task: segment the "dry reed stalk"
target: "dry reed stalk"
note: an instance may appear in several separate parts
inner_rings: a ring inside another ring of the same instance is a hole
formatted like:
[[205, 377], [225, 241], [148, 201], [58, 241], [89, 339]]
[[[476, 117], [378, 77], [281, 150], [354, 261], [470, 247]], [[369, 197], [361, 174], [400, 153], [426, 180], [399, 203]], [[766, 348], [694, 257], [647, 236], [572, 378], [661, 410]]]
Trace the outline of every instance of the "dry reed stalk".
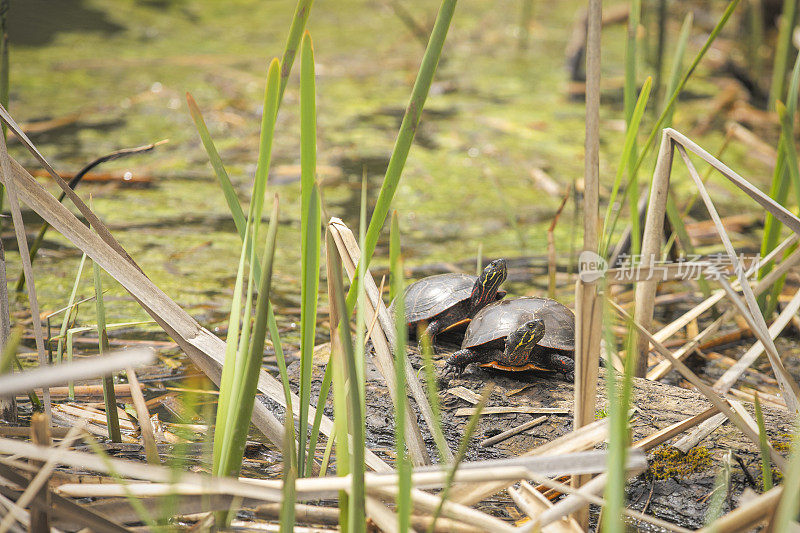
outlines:
[[[508, 492], [519, 508], [532, 519], [533, 519], [548, 509], [553, 505], [544, 495], [533, 487], [526, 481], [521, 481], [518, 488], [509, 487]], [[581, 533], [584, 531], [575, 519], [570, 517], [563, 517], [558, 521], [550, 524], [542, 528], [542, 533]]]
[[[758, 432], [753, 432], [749, 425], [731, 408], [727, 401], [717, 394], [681, 361], [674, 358], [669, 350], [653, 338], [651, 334], [640, 324], [631, 318], [628, 313], [613, 301], [608, 300], [609, 304], [622, 316], [629, 320], [644, 338], [649, 341], [662, 356], [670, 360], [677, 371], [708, 399], [712, 405], [722, 413], [750, 439], [757, 445], [760, 445]], [[770, 453], [773, 461], [782, 471], [786, 466], [786, 459], [770, 446]]]
[[480, 447], [487, 447], [492, 446], [522, 432], [526, 431], [542, 423], [549, 418], [546, 416], [541, 416], [503, 432], [490, 438], [484, 440], [480, 442]]
[[646, 451], [651, 449], [666, 441], [706, 420], [718, 412], [714, 406], [703, 412], [671, 425], [633, 443], [632, 447], [641, 449]]
[[[593, 448], [597, 444], [605, 441], [608, 436], [608, 419], [601, 419], [594, 422], [529, 451], [522, 455], [522, 457], [545, 456], [570, 453]], [[511, 483], [503, 481], [492, 481], [494, 482], [478, 483], [453, 487], [450, 494], [450, 500], [466, 505], [472, 505], [507, 488]]]
[[691, 433], [685, 436], [671, 446], [685, 453], [693, 448], [724, 423], [727, 419], [724, 413], [718, 413], [694, 428]]
[[[716, 333], [728, 317], [730, 313], [726, 312], [701, 332], [695, 335], [686, 343], [673, 353], [674, 357], [679, 360], [683, 360], [693, 352], [710, 336]], [[646, 374], [646, 378], [652, 380], [658, 380], [665, 376], [672, 370], [672, 364], [668, 361], [662, 360]]]
[[152, 424], [150, 418], [150, 414], [143, 395], [141, 386], [133, 368], [129, 365], [126, 369], [126, 374], [130, 385], [131, 397], [137, 414], [139, 426], [147, 460], [152, 464], [160, 464], [160, 460], [156, 443]]
[[[574, 488], [543, 476], [532, 476], [532, 480], [542, 485], [566, 494], [574, 495], [598, 506], [605, 507], [605, 501], [604, 499], [589, 492]], [[657, 527], [678, 533], [689, 533], [692, 531], [669, 522], [646, 514], [641, 512], [623, 508], [622, 512], [627, 516], [653, 525]], [[536, 521], [535, 518], [531, 524], [519, 529], [522, 531], [530, 531], [534, 529]], [[526, 485], [533, 491], [541, 495], [541, 493], [525, 482], [522, 483]], [[542, 530], [554, 524], [552, 522]], [[544, 496], [540, 496], [545, 500]]]
[[64, 383], [75, 380], [96, 378], [125, 368], [129, 366], [137, 366], [151, 363], [155, 357], [155, 351], [148, 349], [134, 349], [130, 350], [113, 352], [106, 356], [86, 359], [54, 366], [49, 365], [25, 372], [0, 376], [0, 389], [9, 394], [24, 393], [35, 388], [42, 387], [46, 388], [52, 385]]
[[556, 275], [557, 269], [555, 241], [554, 232], [561, 214], [569, 199], [572, 188], [571, 184], [569, 184], [564, 194], [561, 202], [555, 214], [547, 231], [548, 267], [548, 298], [555, 298], [556, 292]]
[[[442, 516], [477, 526], [489, 531], [513, 533], [518, 530], [503, 521], [467, 506], [455, 502], [450, 499], [443, 503], [441, 512]], [[413, 504], [415, 509], [431, 512], [435, 512], [441, 502], [440, 497], [423, 491], [415, 490], [411, 495]], [[368, 492], [377, 496], [395, 498], [398, 493], [398, 489], [395, 485], [376, 488], [367, 488]]]
[[[36, 496], [44, 497], [46, 493], [46, 484], [51, 473], [59, 465], [59, 454], [70, 446], [78, 438], [81, 428], [73, 427], [64, 439], [53, 449], [53, 453], [41, 466], [38, 472], [10, 511], [0, 522], [0, 533], [6, 533], [13, 523], [19, 511], [28, 506]], [[47, 430], [48, 425], [46, 415], [37, 419], [43, 423], [39, 425], [39, 430], [32, 428], [34, 432], [34, 441], [38, 445], [50, 446], [50, 439]], [[49, 530], [47, 514], [36, 511], [31, 514], [31, 525], [40, 528], [45, 528]]]
[[[714, 384], [714, 389], [721, 393], [729, 391], [747, 369], [752, 365], [765, 349], [763, 343], [759, 340], [739, 358], [739, 360], [720, 377]], [[800, 309], [800, 290], [799, 290], [768, 329], [769, 338], [773, 339], [776, 338], [797, 314]]]
[[[660, 255], [661, 241], [663, 233], [663, 225], [665, 216], [670, 174], [674, 150], [672, 140], [663, 132], [651, 185], [650, 196], [645, 223], [643, 231], [640, 263], [642, 267], [651, 267]], [[646, 280], [637, 284], [635, 290], [635, 320], [648, 330], [651, 326], [654, 307], [654, 298], [658, 280]], [[649, 348], [647, 340], [642, 336], [638, 334], [635, 353], [637, 358], [635, 370], [635, 375], [639, 377], [645, 377], [647, 370], [647, 363]]]
[[[395, 391], [396, 385], [392, 352], [391, 346], [394, 342], [394, 330], [386, 325], [392, 323], [369, 269], [364, 273], [365, 311], [366, 316], [377, 313], [379, 326], [371, 332], [375, 353], [374, 361], [389, 389], [392, 399], [396, 397]], [[327, 226], [333, 238], [347, 274], [351, 281], [358, 275], [357, 266], [360, 259], [360, 251], [354, 235], [340, 219], [332, 218]], [[429, 456], [416, 419], [411, 410], [406, 410], [406, 442], [414, 465], [419, 466], [431, 463]], [[406, 365], [406, 378], [407, 384], [413, 395], [427, 424], [432, 428], [435, 421], [426, 394], [411, 365]], [[386, 333], [392, 331], [391, 335]]]
[[[785, 368], [770, 336], [764, 319], [751, 286], [746, 279], [744, 271], [741, 267], [735, 251], [725, 228], [721, 221], [708, 192], [682, 144], [677, 144], [677, 148], [698, 190], [715, 225], [739, 280], [740, 287], [747, 305], [743, 304], [725, 277], [719, 279], [729, 298], [738, 308], [747, 321], [752, 331], [764, 345], [769, 360], [788, 408], [795, 413], [800, 412], [800, 388]], [[755, 192], [761, 193], [741, 177], [738, 184], [736, 179], [729, 178], [740, 186], [748, 186]], [[767, 206], [773, 207], [778, 206], [785, 211], [785, 209], [767, 196], [769, 201], [765, 207], [772, 212]], [[785, 212], [798, 223], [796, 234], [800, 229], [800, 221], [787, 211]], [[777, 219], [779, 213], [773, 213]]]
[[[187, 313], [156, 286], [127, 258], [89, 229], [47, 191], [23, 168], [10, 157], [12, 173], [0, 176], [3, 183], [14, 182], [20, 199], [54, 228], [97, 263], [128, 291], [190, 358], [195, 365], [218, 385], [225, 351], [225, 343], [200, 325]], [[257, 401], [254, 406], [252, 422], [272, 442], [278, 446], [283, 446], [283, 425], [263, 402]], [[281, 405], [285, 404], [282, 384], [275, 378], [262, 370], [259, 376], [258, 390]], [[390, 470], [389, 466], [370, 450], [366, 450], [367, 465], [374, 470]], [[320, 426], [323, 434], [329, 436], [333, 430], [333, 422], [324, 415]], [[299, 412], [299, 399], [293, 394], [292, 405], [296, 417]], [[309, 421], [313, 424], [315, 409], [309, 408]], [[87, 218], [97, 218], [89, 211]], [[4, 116], [0, 106], [0, 119]]]
[[365, 498], [365, 503], [366, 515], [383, 531], [387, 533], [401, 533], [398, 526], [398, 519], [396, 514], [392, 511], [380, 500], [368, 494]]
[[[41, 323], [38, 301], [35, 285], [35, 281], [30, 258], [26, 232], [16, 191], [16, 186], [8, 182], [6, 186], [6, 194], [8, 198], [23, 269], [23, 273], [28, 287], [28, 296], [39, 362], [39, 367], [44, 368], [48, 366], [44, 340], [44, 335]], [[4, 175], [10, 174], [10, 166], [5, 137], [0, 142], [0, 169]], [[43, 389], [44, 412], [49, 421], [52, 416], [50, 392], [45, 385]], [[0, 390], [5, 390], [0, 386]]]
[[772, 489], [747, 502], [742, 504], [737, 508], [726, 514], [704, 528], [700, 529], [697, 533], [715, 533], [719, 532], [732, 533], [743, 533], [752, 529], [771, 516], [779, 503], [783, 492], [783, 486], [777, 486]]

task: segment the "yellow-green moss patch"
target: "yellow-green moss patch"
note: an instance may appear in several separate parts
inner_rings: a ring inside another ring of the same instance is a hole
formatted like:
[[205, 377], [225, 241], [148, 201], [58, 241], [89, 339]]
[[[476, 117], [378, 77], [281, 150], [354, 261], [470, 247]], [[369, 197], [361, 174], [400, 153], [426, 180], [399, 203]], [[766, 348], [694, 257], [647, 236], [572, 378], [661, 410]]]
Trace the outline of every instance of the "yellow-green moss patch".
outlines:
[[666, 479], [674, 477], [684, 477], [703, 472], [712, 465], [712, 460], [708, 448], [699, 446], [695, 447], [685, 454], [676, 448], [669, 446], [661, 446], [653, 451], [648, 470], [648, 476], [657, 479]]

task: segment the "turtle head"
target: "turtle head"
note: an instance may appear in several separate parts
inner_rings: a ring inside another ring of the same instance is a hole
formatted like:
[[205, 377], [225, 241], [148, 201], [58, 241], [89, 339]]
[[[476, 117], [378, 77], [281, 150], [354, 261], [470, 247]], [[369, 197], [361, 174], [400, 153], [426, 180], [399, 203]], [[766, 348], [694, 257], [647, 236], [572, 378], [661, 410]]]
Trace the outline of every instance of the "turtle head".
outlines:
[[[545, 325], [543, 320], [539, 319], [534, 319], [525, 323], [509, 335], [506, 341], [506, 349], [505, 351], [507, 355], [515, 354], [526, 359], [528, 354], [539, 342], [545, 336]], [[520, 364], [526, 362], [521, 360]]]
[[473, 313], [479, 310], [490, 303], [498, 300], [498, 290], [501, 284], [505, 281], [507, 274], [506, 263], [504, 259], [498, 259], [491, 262], [483, 271], [476, 281], [470, 297], [470, 306]]

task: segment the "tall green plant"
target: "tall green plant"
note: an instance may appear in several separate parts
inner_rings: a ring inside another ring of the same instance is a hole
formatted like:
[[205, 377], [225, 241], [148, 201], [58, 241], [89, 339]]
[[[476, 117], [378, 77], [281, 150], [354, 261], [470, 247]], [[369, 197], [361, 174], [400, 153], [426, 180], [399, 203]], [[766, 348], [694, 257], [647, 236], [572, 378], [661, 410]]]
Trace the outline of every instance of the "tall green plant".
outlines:
[[[800, 178], [797, 170], [798, 159], [794, 141], [793, 124], [797, 106], [798, 94], [800, 87], [800, 55], [798, 55], [793, 68], [786, 107], [780, 102], [776, 103], [781, 129], [779, 140], [775, 167], [769, 193], [772, 198], [784, 206], [788, 198], [790, 185], [794, 186], [796, 196], [800, 197]], [[761, 246], [761, 255], [765, 256], [777, 246], [783, 225], [769, 212], [765, 214], [764, 229]], [[758, 299], [760, 306], [765, 317], [770, 317], [777, 307], [777, 300], [785, 280], [785, 276], [775, 283], [771, 293], [762, 293]], [[773, 268], [774, 263], [770, 262], [759, 270], [759, 280], [767, 275]]]
[[[278, 209], [277, 198], [274, 206], [261, 265], [257, 277], [255, 275], [257, 262], [254, 243], [257, 237], [270, 161], [276, 114], [279, 83], [279, 65], [275, 58], [268, 68], [258, 163], [253, 188], [253, 195], [246, 224], [229, 324], [225, 363], [223, 367], [214, 444], [214, 472], [218, 475], [236, 475], [239, 471], [257, 383], [268, 319], [271, 315], [271, 307], [268, 302]], [[252, 296], [256, 279], [259, 285], [259, 293], [256, 305], [256, 320], [251, 330]], [[245, 280], [247, 281], [247, 297], [243, 304], [241, 298]]]
[[772, 108], [777, 101], [781, 100], [783, 96], [787, 70], [788, 66], [791, 62], [790, 57], [792, 50], [791, 42], [797, 14], [797, 0], [784, 0], [778, 38], [776, 44], [769, 98], [769, 107]]
[[[411, 502], [411, 466], [405, 442], [407, 400], [406, 381], [405, 375], [407, 326], [405, 319], [405, 303], [403, 297], [395, 299], [395, 363], [396, 397], [394, 402], [395, 406], [395, 433], [396, 469], [398, 473], [398, 486], [397, 505], [398, 531], [408, 531], [410, 526]], [[404, 281], [402, 260], [400, 252], [400, 236], [397, 212], [394, 211], [391, 218], [390, 241], [390, 256], [392, 292], [397, 295], [403, 294], [404, 288]]]
[[[738, 4], [739, 0], [731, 0], [717, 24], [711, 32], [703, 46], [697, 54], [688, 68], [683, 74], [670, 95], [659, 117], [656, 121], [638, 155], [629, 176], [635, 176], [654, 144], [655, 138], [661, 131], [668, 116], [672, 115], [678, 98], [692, 74], [727, 22]], [[613, 234], [618, 218], [618, 210], [605, 234]], [[627, 182], [625, 188], [629, 187]], [[679, 220], [675, 222], [680, 224]]]
[[[319, 197], [314, 192], [316, 173], [316, 134], [315, 73], [313, 46], [310, 35], [307, 31], [302, 39], [301, 60], [300, 104], [301, 128], [301, 236], [301, 350], [301, 364], [298, 453], [298, 476], [306, 476], [306, 467], [312, 465], [315, 449], [306, 450], [313, 355], [316, 327], [317, 303], [319, 287], [320, 255], [320, 212]], [[310, 457], [306, 466], [306, 452]]]
[[[340, 524], [348, 524], [347, 531], [354, 533], [361, 533], [365, 531], [365, 500], [366, 496], [364, 483], [365, 465], [364, 458], [365, 454], [364, 429], [364, 417], [358, 392], [360, 388], [355, 385], [358, 376], [349, 322], [342, 312], [346, 309], [341, 267], [341, 258], [332, 237], [328, 232], [326, 243], [329, 256], [328, 267], [328, 283], [332, 285], [330, 292], [332, 309], [335, 305], [338, 321], [336, 333], [337, 337], [334, 365], [334, 402], [337, 444], [337, 472], [341, 472], [342, 462], [349, 453], [349, 464], [346, 468], [351, 476], [352, 483], [344, 509], [340, 498]], [[346, 516], [341, 515], [343, 509]]]
[[[122, 442], [119, 423], [113, 379], [113, 375], [103, 376], [102, 382], [108, 432], [112, 442]], [[95, 261], [93, 264], [93, 271], [97, 317], [97, 328], [99, 340], [99, 352], [101, 356], [110, 351], [108, 340], [106, 324], [106, 317], [103, 296], [101, 276], [101, 270]]]
[[795, 530], [791, 523], [796, 519], [800, 510], [800, 418], [795, 425], [793, 437], [793, 444], [788, 467], [785, 472], [783, 486], [783, 492], [772, 522], [772, 531], [776, 533], [789, 533]]
[[[638, 124], [633, 127], [634, 114], [637, 101], [636, 91], [637, 83], [637, 34], [639, 29], [641, 14], [641, 0], [631, 0], [630, 6], [625, 56], [625, 79], [623, 95], [624, 103], [624, 116], [626, 124], [626, 133], [633, 128], [633, 152], [634, 154], [636, 149], [636, 134], [638, 131]], [[629, 185], [627, 190], [630, 212], [631, 236], [631, 254], [638, 255], [640, 251], [641, 236], [638, 211], [637, 207], [639, 191], [637, 175], [635, 169], [635, 158], [628, 157], [627, 166]]]
[[[234, 296], [234, 300], [240, 300], [245, 277], [248, 281], [243, 313], [240, 307], [233, 307], [229, 324], [229, 336], [221, 382], [214, 442], [214, 474], [220, 476], [237, 476], [240, 470], [255, 397], [267, 330], [267, 313], [274, 256], [278, 214], [278, 200], [276, 195], [266, 237], [257, 299], [255, 305], [255, 316], [251, 327], [252, 296], [255, 289], [252, 268], [246, 268], [246, 246], [243, 245], [236, 285], [238, 291]], [[240, 313], [244, 318], [241, 322], [241, 332], [237, 335]], [[251, 263], [256, 259], [252, 250], [248, 256]], [[255, 225], [251, 218], [247, 231]]]
[[760, 401], [757, 391], [754, 396], [754, 403], [755, 417], [759, 433], [759, 444], [762, 475], [762, 483], [764, 492], [769, 491], [773, 486], [769, 445], [767, 437], [767, 432]]
[[[605, 374], [609, 412], [608, 481], [605, 492], [606, 506], [603, 513], [603, 533], [624, 533], [626, 526], [622, 511], [625, 506], [625, 493], [626, 473], [625, 466], [630, 438], [628, 422], [628, 412], [631, 402], [632, 386], [636, 363], [636, 337], [634, 328], [629, 325], [626, 341], [626, 354], [623, 375], [619, 375], [613, 365], [607, 365]], [[609, 326], [605, 331], [606, 341], [613, 352], [616, 344], [612, 330]], [[604, 309], [606, 324], [612, 324], [613, 316], [606, 302]]]
[[[381, 230], [385, 222], [415, 135], [416, 130], [421, 118], [422, 112], [442, 50], [455, 8], [457, 0], [443, 0], [413, 88], [411, 97], [403, 117], [401, 125], [370, 222], [367, 232], [361, 259], [368, 266], [374, 253]], [[354, 310], [359, 288], [355, 281], [350, 287], [347, 297], [347, 317]]]

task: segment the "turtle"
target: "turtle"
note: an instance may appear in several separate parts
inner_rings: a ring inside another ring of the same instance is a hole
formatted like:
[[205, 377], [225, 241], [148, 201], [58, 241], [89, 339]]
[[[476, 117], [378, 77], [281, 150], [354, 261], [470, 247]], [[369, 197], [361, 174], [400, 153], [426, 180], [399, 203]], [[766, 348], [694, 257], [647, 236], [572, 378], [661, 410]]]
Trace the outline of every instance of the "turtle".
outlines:
[[[506, 293], [498, 289], [508, 276], [505, 259], [496, 259], [490, 263], [478, 277], [459, 273], [451, 273], [429, 276], [409, 285], [404, 292], [405, 316], [410, 331], [416, 331], [417, 323], [428, 322], [425, 332], [432, 342], [437, 334], [451, 328], [468, 322], [480, 309], [504, 297]], [[391, 307], [392, 313], [396, 307], [396, 298]]]
[[560, 372], [569, 377], [574, 371], [574, 314], [567, 307], [552, 299], [537, 297], [523, 297], [497, 302], [487, 306], [474, 316], [466, 332], [461, 349], [445, 360], [449, 368], [461, 372], [469, 363], [477, 363], [483, 367], [509, 371], [539, 370]]

